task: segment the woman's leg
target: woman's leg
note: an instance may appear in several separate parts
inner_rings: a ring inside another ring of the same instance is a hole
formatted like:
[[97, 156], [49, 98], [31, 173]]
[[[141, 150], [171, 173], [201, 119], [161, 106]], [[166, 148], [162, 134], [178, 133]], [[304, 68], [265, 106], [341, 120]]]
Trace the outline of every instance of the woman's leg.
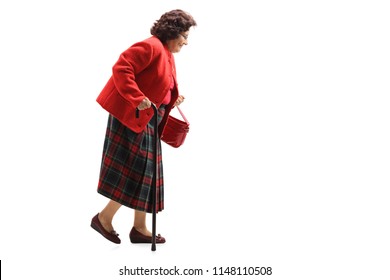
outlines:
[[134, 215], [134, 227], [137, 231], [146, 236], [152, 236], [152, 233], [147, 229], [146, 224], [146, 212], [135, 210]]
[[109, 232], [113, 231], [112, 221], [114, 216], [118, 210], [121, 206], [121, 204], [115, 201], [111, 200], [110, 200], [104, 209], [99, 213], [98, 218], [100, 222], [104, 228], [106, 230]]

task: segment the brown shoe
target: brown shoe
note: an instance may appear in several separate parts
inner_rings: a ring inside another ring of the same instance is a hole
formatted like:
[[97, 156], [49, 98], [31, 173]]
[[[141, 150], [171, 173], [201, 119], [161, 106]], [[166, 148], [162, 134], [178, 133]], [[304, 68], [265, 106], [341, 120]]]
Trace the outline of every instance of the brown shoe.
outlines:
[[[129, 235], [131, 243], [152, 243], [152, 237], [150, 236], [146, 236], [141, 233], [138, 231], [133, 227]], [[165, 238], [158, 234], [156, 237], [156, 243], [164, 243], [166, 242]]]
[[118, 234], [114, 231], [109, 232], [106, 230], [104, 228], [100, 222], [98, 218], [99, 213], [92, 218], [91, 225], [91, 227], [101, 234], [104, 237], [114, 243], [119, 244], [121, 243], [121, 241], [118, 236], [120, 235]]

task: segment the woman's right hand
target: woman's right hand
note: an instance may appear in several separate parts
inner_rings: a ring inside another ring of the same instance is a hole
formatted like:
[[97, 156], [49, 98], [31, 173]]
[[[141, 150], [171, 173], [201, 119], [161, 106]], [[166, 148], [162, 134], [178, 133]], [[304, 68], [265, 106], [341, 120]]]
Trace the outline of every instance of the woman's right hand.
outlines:
[[137, 107], [139, 110], [143, 110], [147, 109], [151, 107], [151, 102], [146, 96], [143, 100]]

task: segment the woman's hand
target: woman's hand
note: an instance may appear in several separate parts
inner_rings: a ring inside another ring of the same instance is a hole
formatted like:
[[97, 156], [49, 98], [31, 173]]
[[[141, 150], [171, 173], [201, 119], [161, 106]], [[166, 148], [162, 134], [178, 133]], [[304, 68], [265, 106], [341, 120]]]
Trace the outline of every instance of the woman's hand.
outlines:
[[151, 102], [146, 96], [143, 100], [137, 107], [139, 110], [143, 110], [147, 109], [151, 107]]
[[183, 102], [184, 102], [185, 97], [181, 95], [180, 95], [174, 104], [174, 106], [178, 106]]

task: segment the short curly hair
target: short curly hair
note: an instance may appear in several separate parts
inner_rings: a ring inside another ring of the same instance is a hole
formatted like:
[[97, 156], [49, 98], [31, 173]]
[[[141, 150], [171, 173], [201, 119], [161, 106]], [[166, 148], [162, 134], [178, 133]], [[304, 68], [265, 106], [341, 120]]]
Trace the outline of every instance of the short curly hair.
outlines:
[[151, 34], [157, 37], [164, 43], [168, 40], [170, 40], [178, 38], [180, 33], [188, 31], [192, 26], [198, 25], [191, 15], [184, 11], [179, 9], [177, 9], [165, 13], [154, 23], [150, 30]]

